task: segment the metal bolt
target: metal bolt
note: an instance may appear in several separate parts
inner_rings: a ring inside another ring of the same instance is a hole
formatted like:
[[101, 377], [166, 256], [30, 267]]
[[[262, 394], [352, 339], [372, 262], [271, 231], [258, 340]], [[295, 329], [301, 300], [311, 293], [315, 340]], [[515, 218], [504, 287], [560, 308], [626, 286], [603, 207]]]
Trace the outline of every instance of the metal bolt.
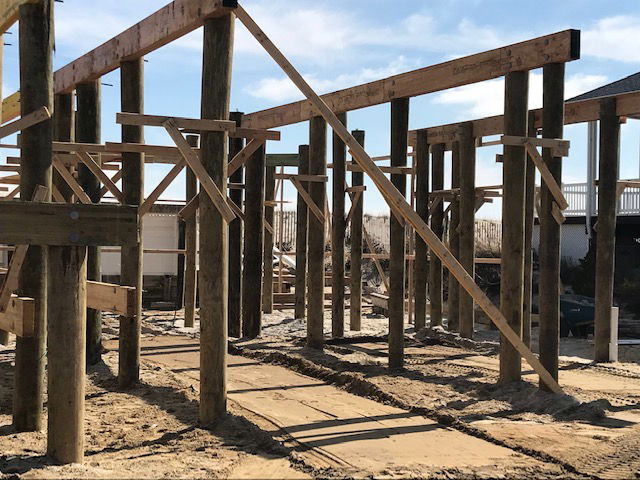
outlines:
[[74, 210], [72, 210], [69, 214], [70, 218], [73, 220], [78, 220], [79, 216], [80, 216], [78, 211]]

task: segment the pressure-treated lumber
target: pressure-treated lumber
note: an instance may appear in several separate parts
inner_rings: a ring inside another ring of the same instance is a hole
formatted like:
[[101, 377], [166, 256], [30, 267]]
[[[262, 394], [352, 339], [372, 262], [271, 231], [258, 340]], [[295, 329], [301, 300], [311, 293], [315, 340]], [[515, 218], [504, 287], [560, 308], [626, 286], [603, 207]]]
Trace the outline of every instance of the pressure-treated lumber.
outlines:
[[4, 34], [12, 25], [18, 21], [19, 15], [19, 8], [21, 4], [34, 3], [38, 0], [5, 0], [0, 7], [0, 35]]
[[238, 151], [234, 151], [234, 155], [230, 158], [232, 158], [228, 165], [228, 174], [231, 178], [235, 172], [242, 167], [253, 154], [256, 151], [263, 145], [264, 145], [264, 141], [255, 139], [252, 139], [245, 147]]
[[[551, 62], [565, 62], [577, 59], [579, 55], [579, 30], [567, 30], [485, 52], [457, 59], [357, 86], [327, 94], [321, 97], [331, 111], [341, 113], [388, 102], [396, 98], [411, 97], [499, 77], [511, 71], [524, 71], [534, 69]], [[318, 114], [318, 107], [307, 101], [300, 101], [246, 115], [245, 125], [254, 128], [270, 128], [302, 122]]]
[[613, 296], [615, 265], [616, 233], [616, 210], [617, 202], [616, 187], [618, 178], [619, 144], [620, 131], [619, 120], [616, 114], [616, 100], [612, 98], [605, 98], [600, 101], [601, 106], [599, 139], [598, 225], [596, 239], [595, 305], [595, 324], [594, 333], [596, 362], [609, 362], [609, 345], [611, 337], [611, 310], [613, 306]]
[[[345, 206], [346, 162], [346, 147], [341, 138], [334, 133], [332, 137], [332, 160], [333, 164], [332, 187], [331, 258], [331, 264], [333, 281], [331, 287], [332, 298], [331, 302], [332, 322], [331, 336], [335, 338], [344, 337], [345, 286], [344, 282], [345, 268], [345, 241], [346, 229]], [[347, 113], [338, 114], [339, 119], [346, 127], [347, 123]]]
[[[323, 334], [324, 312], [324, 270], [325, 230], [324, 219], [320, 220], [319, 216], [314, 214], [308, 217], [308, 251], [307, 255], [308, 265], [307, 282], [308, 286], [307, 331], [307, 346], [313, 348], [322, 348], [324, 341]], [[310, 120], [309, 135], [309, 175], [326, 175], [326, 169], [327, 125], [323, 117], [315, 117]], [[323, 209], [325, 202], [325, 183], [309, 182], [311, 202], [309, 205], [313, 205], [318, 209]]]
[[72, 174], [60, 159], [55, 154], [52, 161], [55, 169], [60, 178], [65, 181], [68, 186], [77, 197], [80, 202], [84, 204], [92, 204], [91, 198], [87, 194]]
[[124, 199], [122, 193], [113, 180], [105, 174], [102, 169], [88, 153], [84, 152], [76, 152], [76, 155], [80, 160], [90, 171], [105, 187], [114, 197], [118, 202], [122, 203]]
[[263, 272], [262, 301], [262, 308], [264, 313], [272, 313], [274, 304], [273, 291], [273, 267], [274, 231], [273, 227], [274, 221], [274, 211], [275, 185], [275, 166], [266, 167], [265, 180], [265, 208], [264, 227]]
[[[524, 237], [526, 156], [524, 147], [505, 144], [503, 168], [502, 256], [510, 261], [502, 263], [500, 291], [500, 307], [503, 314], [515, 335], [521, 336], [524, 287]], [[512, 72], [505, 77], [505, 104], [504, 127], [506, 135], [526, 136], [528, 115], [527, 107], [528, 97], [528, 72]], [[500, 355], [500, 383], [506, 383], [521, 380], [521, 354], [505, 336], [501, 334]]]
[[200, 131], [221, 131], [232, 132], [236, 130], [236, 123], [228, 120], [210, 120], [163, 116], [128, 113], [121, 112], [116, 114], [116, 123], [123, 125], [156, 126], [164, 126], [166, 122], [170, 120], [175, 127], [182, 129], [194, 129]]
[[[363, 188], [359, 196], [357, 193], [352, 198], [352, 206], [350, 210], [350, 275], [351, 279], [350, 288], [350, 330], [355, 331], [361, 331], [362, 311], [362, 265], [363, 243], [363, 232], [364, 174], [361, 172], [351, 172], [351, 188]], [[365, 138], [365, 132], [362, 130], [355, 130], [351, 133], [355, 139], [360, 145], [364, 146]]]
[[[244, 223], [247, 219], [247, 211], [251, 208], [255, 208], [247, 203], [243, 214], [245, 219], [237, 218], [229, 223], [228, 307], [228, 333], [230, 337], [240, 337], [242, 324], [241, 314], [242, 310], [242, 260]], [[242, 189], [233, 189], [229, 188], [229, 205], [235, 205], [240, 212], [242, 212], [244, 194]], [[244, 149], [244, 138], [229, 138], [229, 158], [234, 158]], [[244, 169], [240, 167], [232, 173], [228, 172], [230, 182], [244, 184]], [[242, 112], [231, 112], [229, 119], [236, 123], [236, 128], [240, 126], [242, 121]], [[259, 220], [260, 240], [262, 244], [262, 230], [263, 207], [259, 205], [261, 211]], [[262, 174], [260, 203], [263, 203], [264, 173]], [[261, 244], [256, 262], [261, 266], [262, 245]], [[258, 285], [261, 285], [261, 267], [258, 276]], [[258, 312], [260, 312], [260, 297], [257, 298]], [[228, 171], [230, 165], [233, 160], [228, 163]]]
[[[141, 328], [143, 276], [143, 250], [142, 237], [139, 236], [133, 245], [123, 247], [121, 251], [121, 273], [120, 284], [136, 287], [136, 308], [135, 315], [118, 317], [120, 331], [118, 352], [119, 356], [118, 381], [120, 387], [128, 388], [138, 382], [140, 363], [140, 340]], [[143, 58], [135, 59], [121, 64], [121, 111], [141, 114], [144, 109], [144, 67]], [[139, 207], [144, 201], [144, 155], [136, 152], [127, 152], [122, 154], [123, 161], [122, 190], [125, 204]], [[144, 143], [143, 127], [122, 125], [122, 142]]]
[[[185, 327], [193, 327], [195, 323], [195, 314], [197, 286], [197, 252], [198, 248], [197, 239], [197, 219], [195, 214], [183, 217], [185, 222], [185, 270], [184, 293], [184, 303]], [[198, 183], [196, 178], [192, 171], [187, 170], [186, 175], [186, 201], [188, 202], [197, 197]], [[198, 146], [199, 137], [192, 135], [187, 135], [187, 141], [192, 148]]]
[[[414, 289], [413, 293], [415, 302], [414, 323], [415, 330], [418, 331], [424, 328], [426, 324], [427, 308], [427, 290], [429, 273], [428, 247], [421, 237], [417, 236], [415, 240], [414, 283]], [[419, 133], [417, 137], [415, 162], [416, 168], [416, 184], [415, 193], [416, 211], [426, 224], [429, 220], [429, 155], [430, 147], [426, 140], [426, 135]]]
[[242, 336], [250, 338], [255, 338], [260, 334], [262, 322], [262, 310], [261, 306], [262, 296], [262, 285], [263, 235], [265, 168], [265, 148], [263, 144], [253, 155], [246, 166], [246, 177], [245, 182], [246, 188], [245, 219], [244, 224], [245, 228], [242, 285]]
[[14, 334], [18, 337], [33, 337], [35, 330], [34, 318], [35, 316], [35, 303], [34, 299], [12, 295], [9, 300], [6, 311], [0, 314], [0, 329]]
[[[406, 234], [405, 225], [398, 220], [394, 215], [390, 217], [389, 305], [389, 368], [396, 369], [404, 367], [404, 315], [405, 293], [405, 244]], [[409, 98], [392, 99], [391, 106], [391, 167], [405, 167], [407, 162], [407, 136], [409, 116]], [[406, 191], [406, 177], [401, 174], [391, 174], [392, 183], [404, 198]]]
[[[448, 289], [447, 308], [448, 328], [450, 331], [459, 332], [460, 328], [459, 306], [460, 304], [460, 290], [458, 281], [454, 276], [448, 275]], [[459, 241], [460, 199], [459, 195], [453, 195], [450, 199], [450, 203], [448, 209], [450, 212], [450, 221], [448, 227], [448, 231], [449, 249], [454, 257], [459, 260], [460, 256]], [[452, 146], [451, 163], [451, 185], [453, 190], [459, 190], [461, 165], [459, 141], [455, 141]]]
[[141, 217], [150, 211], [155, 203], [168, 187], [173, 182], [186, 166], [186, 162], [182, 160], [173, 167], [144, 201], [140, 206], [138, 210]]
[[505, 337], [511, 342], [544, 381], [557, 393], [563, 393], [562, 389], [543, 367], [539, 361], [523, 343], [519, 336], [509, 326], [506, 319], [459, 263], [453, 258], [444, 245], [421, 219], [392, 184], [377, 167], [363, 148], [355, 140], [330, 109], [282, 54], [242, 7], [238, 7], [236, 13], [238, 17], [293, 82], [314, 106], [319, 109], [323, 117], [339, 134], [356, 160], [367, 172], [372, 180], [383, 193], [391, 208], [408, 221], [427, 243], [434, 254], [441, 258], [452, 274], [456, 276]]
[[136, 289], [133, 287], [124, 286], [96, 281], [86, 281], [86, 303], [88, 308], [112, 313], [125, 316], [134, 316], [136, 312]]
[[[307, 285], [306, 281], [307, 269], [307, 245], [308, 237], [307, 233], [308, 215], [308, 208], [306, 202], [298, 191], [297, 201], [296, 220], [296, 255], [295, 282], [295, 300], [294, 315], [296, 319], [306, 318], [306, 291]], [[308, 174], [309, 168], [309, 149], [308, 145], [300, 145], [298, 152], [298, 174]], [[302, 184], [303, 188], [308, 188], [308, 184]]]
[[[458, 140], [460, 165], [464, 165], [464, 168], [460, 168], [459, 175], [460, 188], [459, 207], [459, 261], [473, 279], [475, 276], [475, 214], [477, 198], [475, 185], [476, 161], [475, 140], [472, 135], [472, 124], [468, 122], [460, 126]], [[473, 338], [474, 330], [474, 305], [472, 297], [463, 289], [459, 289], [459, 331], [461, 336], [467, 338]]]
[[6, 125], [0, 127], [0, 139], [8, 136], [50, 119], [51, 115], [48, 108], [45, 105], [36, 110], [23, 115], [20, 119]]
[[[31, 298], [35, 300], [34, 323], [34, 335], [29, 337], [17, 337], [16, 344], [14, 381], [13, 424], [16, 431], [37, 431], [43, 428], [42, 415], [46, 343], [47, 265], [46, 248], [31, 245], [24, 261], [17, 291], [17, 296]], [[44, 106], [51, 112], [53, 99], [52, 80], [53, 22], [53, 0], [44, 0], [37, 3], [21, 5], [19, 37], [20, 86], [23, 93], [20, 105], [22, 117]], [[39, 185], [51, 190], [52, 175], [51, 164], [53, 131], [51, 120], [45, 120], [21, 131], [21, 151], [20, 194], [23, 199], [30, 199]], [[2, 240], [3, 243], [18, 244], [31, 242]], [[7, 219], [5, 215], [0, 215], [3, 224]], [[12, 202], [0, 202], [4, 207]], [[5, 225], [0, 227], [4, 237]], [[49, 192], [45, 200], [49, 201], [51, 197]]]
[[[430, 323], [431, 327], [442, 325], [443, 307], [443, 268], [441, 260], [436, 256], [430, 254], [429, 277], [429, 301]], [[443, 143], [432, 145], [431, 150], [432, 174], [431, 191], [441, 190], [444, 186], [444, 163], [445, 145]], [[431, 218], [429, 223], [434, 234], [439, 240], [443, 240], [444, 226], [444, 210], [442, 201], [439, 197], [434, 199], [432, 194], [429, 197], [432, 202], [430, 209]]]
[[308, 186], [306, 188], [297, 178], [292, 176], [289, 179], [298, 192], [301, 197], [306, 203], [308, 208], [318, 221], [324, 224], [325, 220], [325, 215], [321, 208], [317, 206], [310, 194], [308, 190], [309, 188], [310, 182], [306, 182]]
[[[211, 425], [222, 418], [227, 408], [226, 364], [228, 309], [227, 299], [228, 291], [228, 221], [236, 217], [226, 203], [226, 197], [219, 193], [227, 191], [227, 154], [228, 140], [225, 132], [203, 132], [201, 136], [201, 162], [189, 146], [185, 158], [208, 194], [200, 198], [200, 352], [200, 399], [199, 418], [203, 425]], [[225, 119], [229, 117], [229, 108], [235, 16], [228, 14], [220, 17], [207, 19], [204, 23], [203, 65], [201, 99], [201, 118], [206, 119]], [[173, 135], [179, 147], [182, 134], [175, 130]]]
[[[539, 287], [539, 357], [542, 364], [557, 381], [558, 377], [559, 335], [560, 322], [560, 296], [561, 232], [560, 225], [554, 217], [554, 205], [563, 206], [559, 203], [556, 188], [562, 184], [562, 156], [556, 155], [553, 148], [543, 148], [544, 166], [552, 177], [541, 182], [540, 199]], [[563, 125], [565, 64], [551, 64], [543, 67], [543, 129], [542, 133], [544, 138], [561, 138], [563, 133]], [[535, 155], [531, 155], [532, 159], [537, 162]], [[546, 388], [543, 382], [541, 388]]]
[[[527, 158], [525, 188], [525, 235], [524, 252], [525, 256], [524, 273], [523, 327], [522, 332], [522, 339], [526, 346], [531, 348], [531, 330], [532, 324], [531, 320], [533, 293], [533, 250], [532, 246], [534, 226], [534, 208], [536, 193], [536, 170], [532, 159], [528, 155]], [[537, 130], [535, 126], [535, 115], [530, 110], [528, 121], [528, 136], [531, 138], [537, 136]]]

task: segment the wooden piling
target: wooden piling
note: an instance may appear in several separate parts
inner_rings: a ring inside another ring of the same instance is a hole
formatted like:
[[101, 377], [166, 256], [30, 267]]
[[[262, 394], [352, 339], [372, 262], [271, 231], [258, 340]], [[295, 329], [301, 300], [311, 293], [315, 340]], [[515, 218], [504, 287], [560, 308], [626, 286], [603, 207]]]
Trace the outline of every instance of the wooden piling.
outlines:
[[[524, 286], [524, 257], [525, 185], [526, 159], [524, 147], [504, 145], [503, 162], [502, 251], [501, 276], [501, 310], [509, 325], [517, 335], [521, 336]], [[508, 72], [505, 79], [504, 135], [526, 136], [527, 132], [528, 71]], [[500, 384], [521, 380], [521, 356], [505, 336], [501, 334], [500, 355]]]
[[[460, 327], [459, 309], [460, 295], [459, 283], [449, 271], [448, 280], [448, 297], [447, 304], [448, 312], [447, 316], [448, 320], [448, 330], [459, 333]], [[454, 257], [458, 260], [460, 255], [459, 240], [460, 240], [458, 230], [460, 218], [460, 204], [459, 195], [454, 195], [451, 202], [450, 209], [450, 220], [448, 228], [449, 246], [449, 250]], [[460, 184], [460, 149], [459, 142], [455, 141], [452, 145], [451, 162], [451, 189], [459, 188]]]
[[[395, 216], [390, 215], [390, 254], [389, 258], [390, 272], [390, 286], [388, 303], [389, 313], [389, 368], [397, 369], [404, 367], [404, 310], [405, 288], [405, 254], [406, 232], [404, 223], [400, 223]], [[407, 163], [407, 137], [409, 114], [409, 98], [394, 99], [391, 103], [391, 166], [398, 167], [404, 167]], [[406, 195], [406, 178], [404, 174], [391, 174], [391, 181], [401, 194]]]
[[[430, 255], [429, 274], [429, 293], [430, 327], [438, 326], [442, 326], [443, 284], [443, 268], [441, 260], [436, 255]], [[431, 188], [433, 192], [444, 189], [444, 164], [445, 144], [436, 144], [431, 147], [432, 175]], [[438, 202], [432, 212], [430, 225], [433, 232], [441, 241], [443, 237], [443, 230], [444, 213], [443, 202], [435, 197], [430, 197], [430, 203], [434, 202]]]
[[[308, 208], [302, 196], [298, 192], [297, 199], [296, 230], [296, 259], [295, 282], [295, 319], [306, 318], [306, 300], [307, 248]], [[309, 173], [309, 145], [300, 145], [298, 152], [298, 173], [305, 175]], [[308, 182], [301, 182], [304, 188], [308, 189]]]
[[[560, 310], [560, 261], [561, 227], [552, 215], [555, 202], [546, 182], [542, 181], [540, 193], [540, 229], [539, 262], [539, 360], [557, 382], [558, 376]], [[543, 70], [543, 138], [554, 138], [559, 139], [563, 137], [564, 115], [564, 77], [565, 67], [564, 63], [544, 65]], [[554, 157], [550, 148], [543, 148], [543, 159], [558, 185], [562, 185], [562, 157]], [[548, 386], [541, 381], [540, 386], [549, 390]], [[525, 251], [526, 256], [530, 253]]]
[[[77, 85], [76, 94], [77, 110], [76, 133], [76, 142], [101, 144], [101, 90], [100, 79], [90, 82]], [[102, 350], [102, 313], [98, 310], [88, 309], [86, 315], [87, 322], [86, 331], [87, 340], [86, 353], [87, 365], [94, 365], [100, 361]], [[78, 181], [93, 203], [100, 203], [101, 197], [101, 185], [99, 179], [83, 164], [78, 164]], [[101, 260], [100, 247], [96, 246], [87, 247], [87, 258], [86, 262], [87, 280], [96, 281], [101, 281]]]
[[[209, 425], [221, 418], [226, 413], [226, 378], [228, 277], [228, 226], [208, 195], [201, 195], [200, 200], [200, 338], [200, 421], [205, 425]], [[204, 20], [204, 36], [201, 113], [203, 119], [226, 119], [229, 115], [229, 109], [235, 15], [230, 14]], [[203, 132], [201, 136], [201, 162], [221, 192], [227, 191], [227, 134], [223, 132]]]
[[617, 190], [620, 133], [619, 118], [616, 114], [616, 98], [605, 98], [600, 101], [600, 127], [598, 205], [598, 217], [596, 241], [595, 314], [595, 362], [607, 362], [609, 358], [609, 344], [611, 340], [611, 311], [613, 304], [614, 275], [615, 269]]
[[[475, 213], [477, 200], [475, 186], [476, 161], [475, 140], [473, 136], [473, 122], [465, 122], [459, 126], [458, 134], [459, 156], [461, 166], [460, 170], [459, 237], [459, 261], [472, 278], [475, 278]], [[461, 336], [467, 338], [473, 338], [474, 330], [474, 303], [472, 297], [463, 289], [459, 289], [459, 331]]]
[[[273, 204], [265, 205], [264, 212], [265, 210], [264, 219], [265, 223], [264, 236], [263, 259], [263, 275], [262, 298], [262, 307], [263, 313], [269, 314], [273, 312], [273, 290], [274, 268], [273, 256], [274, 238], [273, 231], [268, 228], [275, 229], [274, 218], [275, 208]], [[265, 174], [265, 201], [273, 202], [275, 199], [275, 166], [267, 166]]]
[[[242, 273], [243, 220], [235, 217], [229, 224], [229, 265], [228, 280], [229, 284], [228, 305], [228, 329], [230, 337], [241, 337]], [[256, 264], [261, 267], [262, 245], [262, 228], [264, 176], [264, 172], [261, 172], [262, 184], [260, 191], [261, 195], [259, 202], [255, 207], [260, 209], [260, 251]], [[244, 138], [229, 138], [229, 161], [244, 148]], [[243, 189], [229, 189], [229, 197], [241, 210], [243, 207]], [[233, 183], [243, 184], [244, 167], [240, 167], [230, 176], [229, 181]], [[241, 126], [243, 113], [238, 112], [230, 112], [230, 121], [235, 121], [237, 126]], [[259, 272], [258, 285], [262, 280], [260, 267]], [[258, 297], [258, 314], [260, 311], [260, 297]], [[254, 290], [254, 296], [258, 290]]]
[[[43, 387], [45, 363], [47, 286], [47, 247], [31, 245], [22, 266], [17, 295], [35, 298], [34, 333], [33, 337], [17, 337], [16, 344], [14, 379], [13, 424], [16, 431], [37, 431], [42, 429]], [[19, 8], [19, 40], [21, 115], [25, 116], [42, 107], [53, 108], [53, 74], [52, 70], [53, 34], [53, 0], [45, 0], [35, 3], [22, 3]], [[49, 188], [46, 199], [51, 200], [52, 122], [48, 120], [23, 130], [21, 134], [21, 150], [20, 195], [23, 200], [31, 199], [38, 184]]]
[[[524, 249], [525, 255], [524, 278], [523, 322], [522, 339], [526, 346], [531, 348], [531, 320], [532, 306], [533, 284], [533, 255], [532, 242], [534, 226], [535, 194], [536, 187], [535, 180], [536, 172], [535, 165], [531, 157], [527, 153], [527, 158], [525, 188], [525, 238]], [[537, 136], [537, 130], [535, 126], [535, 114], [530, 110], [528, 122], [528, 136], [533, 138]]]
[[[346, 164], [346, 145], [334, 131], [332, 142], [333, 150], [332, 187], [332, 205], [331, 242], [332, 280], [331, 284], [332, 294], [332, 337], [344, 337], [345, 284], [344, 278], [345, 272], [345, 253], [344, 248], [346, 229], [345, 206]], [[347, 113], [340, 113], [337, 118], [346, 126], [347, 120]]]
[[[308, 215], [308, 272], [307, 276], [308, 290], [307, 335], [307, 346], [316, 349], [322, 348], [324, 342], [323, 335], [324, 309], [324, 278], [325, 274], [324, 263], [325, 238], [324, 223], [314, 215]], [[309, 174], [314, 175], [326, 175], [326, 143], [327, 128], [325, 120], [321, 117], [313, 117], [310, 121], [309, 146]], [[325, 211], [325, 184], [321, 182], [310, 182], [310, 197], [321, 211]]]
[[[4, 42], [0, 42], [0, 91], [2, 91], [3, 83], [3, 54]], [[0, 345], [8, 345], [9, 341], [9, 332], [0, 329]], [[0, 126], [3, 122], [2, 117], [2, 102], [0, 102]]]
[[[356, 206], [354, 207], [350, 225], [350, 318], [350, 330], [355, 331], [361, 331], [362, 301], [362, 264], [363, 242], [363, 218], [364, 192], [362, 192]], [[353, 171], [351, 174], [351, 186], [358, 187], [364, 186], [364, 173]], [[351, 132], [355, 139], [360, 145], [364, 146], [365, 138], [365, 132], [361, 130], [355, 130]]]
[[[416, 332], [424, 328], [426, 324], [427, 310], [427, 287], [429, 275], [428, 249], [426, 244], [421, 237], [417, 234], [415, 241], [414, 284], [415, 312], [414, 328]], [[418, 131], [415, 151], [416, 155], [416, 190], [415, 194], [416, 206], [416, 211], [427, 224], [429, 220], [429, 147], [426, 132], [422, 131]]]
[[[195, 313], [197, 293], [197, 253], [198, 249], [197, 236], [197, 216], [194, 212], [194, 214], [185, 219], [185, 269], [184, 292], [184, 309], [185, 327], [193, 327], [195, 322]], [[186, 201], [187, 203], [197, 195], [198, 191], [198, 183], [195, 175], [191, 169], [186, 168]], [[191, 147], [198, 147], [199, 141], [199, 137], [195, 135], [187, 135], [187, 141]]]
[[263, 144], [252, 156], [246, 164], [245, 187], [246, 195], [244, 229], [244, 247], [242, 283], [242, 336], [249, 338], [255, 338], [260, 334], [262, 315], [261, 301], [262, 297], [262, 263], [264, 250], [263, 241], [263, 235], [265, 168], [265, 148]]
[[[136, 314], [132, 316], [120, 316], [118, 384], [123, 388], [127, 388], [138, 382], [139, 378], [143, 277], [143, 250], [142, 237], [140, 233], [137, 245], [121, 247], [121, 285], [136, 287]], [[143, 58], [121, 63], [121, 111], [131, 113], [144, 113], [144, 67]], [[125, 204], [140, 206], [144, 200], [144, 154], [132, 152], [122, 153], [122, 191]], [[142, 126], [130, 125], [122, 125], [122, 143], [144, 143], [144, 130]], [[142, 232], [143, 219], [140, 218], [140, 228]]]
[[[56, 141], [67, 142], [74, 142], [76, 137], [75, 132], [75, 119], [76, 115], [74, 111], [74, 93], [67, 93], [65, 94], [58, 94], [54, 95], [53, 135]], [[70, 202], [74, 194], [72, 189], [58, 171], [53, 168], [52, 177], [53, 184], [68, 203]]]

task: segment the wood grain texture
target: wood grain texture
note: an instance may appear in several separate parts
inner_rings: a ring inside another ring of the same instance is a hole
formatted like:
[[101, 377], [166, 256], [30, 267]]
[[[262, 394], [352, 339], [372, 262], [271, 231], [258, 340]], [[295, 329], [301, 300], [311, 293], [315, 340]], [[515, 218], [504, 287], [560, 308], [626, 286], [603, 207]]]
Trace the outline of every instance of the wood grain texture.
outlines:
[[[337, 338], [344, 336], [345, 287], [344, 279], [345, 271], [345, 239], [346, 229], [345, 206], [346, 164], [346, 146], [340, 137], [334, 133], [332, 137], [332, 159], [333, 165], [332, 174], [332, 197], [331, 248], [332, 282], [331, 288], [332, 298], [331, 305], [332, 317], [332, 328], [331, 333], [332, 337]], [[347, 126], [347, 113], [337, 115], [342, 124]]]
[[[296, 260], [295, 283], [295, 299], [294, 314], [296, 319], [306, 318], [307, 262], [308, 222], [308, 206], [299, 191], [297, 197], [296, 220]], [[309, 170], [309, 145], [300, 145], [298, 149], [298, 174], [308, 174]], [[308, 188], [306, 181], [302, 186]]]
[[[350, 330], [355, 331], [361, 331], [362, 311], [362, 265], [363, 243], [363, 215], [364, 193], [363, 191], [356, 203], [352, 208], [350, 230], [351, 234], [350, 253], [350, 275], [351, 279], [350, 290]], [[364, 174], [361, 172], [351, 172], [351, 183], [352, 187], [363, 187], [364, 183]], [[352, 134], [358, 143], [363, 146], [365, 141], [365, 132], [362, 130], [354, 130]]]

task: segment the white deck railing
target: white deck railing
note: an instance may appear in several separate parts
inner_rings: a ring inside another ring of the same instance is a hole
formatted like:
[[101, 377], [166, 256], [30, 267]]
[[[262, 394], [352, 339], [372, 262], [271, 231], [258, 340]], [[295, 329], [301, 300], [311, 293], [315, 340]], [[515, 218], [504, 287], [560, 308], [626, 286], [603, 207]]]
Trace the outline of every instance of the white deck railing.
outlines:
[[[585, 216], [587, 211], [587, 183], [577, 183], [575, 184], [564, 184], [562, 189], [569, 206], [564, 212], [565, 216]], [[628, 187], [621, 196], [618, 205], [618, 215], [640, 215], [640, 188], [636, 187]], [[597, 185], [594, 194], [595, 196], [592, 214], [597, 215]]]

